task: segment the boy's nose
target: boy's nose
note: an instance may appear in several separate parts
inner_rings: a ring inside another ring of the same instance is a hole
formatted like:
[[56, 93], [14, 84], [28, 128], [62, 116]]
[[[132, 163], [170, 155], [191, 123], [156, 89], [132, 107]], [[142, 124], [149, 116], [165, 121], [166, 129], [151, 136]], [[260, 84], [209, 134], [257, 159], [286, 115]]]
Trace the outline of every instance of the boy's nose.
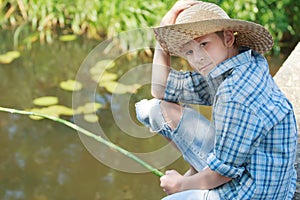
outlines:
[[198, 52], [198, 53], [195, 54], [194, 59], [196, 62], [202, 62], [206, 59], [203, 57], [205, 57], [203, 53]]
[[195, 59], [194, 57], [195, 61], [202, 63], [200, 62], [203, 62], [209, 58], [208, 55], [205, 50], [200, 47], [197, 47], [196, 51], [195, 49], [195, 55], [194, 53]]

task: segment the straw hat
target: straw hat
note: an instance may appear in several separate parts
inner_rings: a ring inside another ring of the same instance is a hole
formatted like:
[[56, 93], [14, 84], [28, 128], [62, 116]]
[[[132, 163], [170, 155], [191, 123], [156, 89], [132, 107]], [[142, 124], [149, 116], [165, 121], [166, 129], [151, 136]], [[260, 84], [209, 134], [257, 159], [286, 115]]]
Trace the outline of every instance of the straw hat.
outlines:
[[207, 34], [225, 30], [231, 30], [236, 32], [236, 44], [239, 46], [243, 46], [248, 47], [262, 54], [271, 49], [273, 45], [273, 39], [269, 32], [261, 25], [247, 21], [235, 19], [231, 19], [223, 9], [213, 3], [201, 2], [181, 12], [178, 16], [174, 25], [163, 26], [154, 28], [154, 31], [156, 38], [160, 43], [163, 49], [167, 51], [172, 55], [179, 55], [179, 50], [181, 46], [189, 41]]

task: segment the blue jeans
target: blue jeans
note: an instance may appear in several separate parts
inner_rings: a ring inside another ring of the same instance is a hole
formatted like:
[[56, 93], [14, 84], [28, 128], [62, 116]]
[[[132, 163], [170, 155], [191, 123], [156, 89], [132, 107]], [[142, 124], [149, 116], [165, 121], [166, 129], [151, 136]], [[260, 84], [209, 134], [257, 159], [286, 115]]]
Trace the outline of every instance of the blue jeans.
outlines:
[[[202, 171], [207, 165], [206, 161], [208, 154], [212, 151], [214, 144], [215, 131], [209, 120], [189, 106], [184, 105], [182, 115], [178, 125], [173, 131], [163, 117], [163, 116], [160, 104], [161, 100], [155, 99], [143, 100], [137, 103], [136, 104], [136, 113], [138, 120], [153, 131], [159, 133], [173, 141], [181, 152], [184, 159], [198, 171]], [[183, 200], [181, 199], [190, 200], [219, 200], [220, 198], [216, 190], [188, 190], [167, 196], [162, 200]]]
[[214, 145], [214, 141], [215, 133], [213, 126], [211, 126], [210, 121], [198, 112], [188, 106], [184, 105], [182, 115], [179, 123], [175, 130], [172, 130], [166, 121], [165, 121], [161, 111], [160, 100], [156, 99], [149, 100], [142, 100], [136, 104], [136, 112], [138, 120], [153, 131], [159, 133], [164, 136], [170, 139], [175, 143], [177, 147], [181, 152], [184, 159], [194, 167], [197, 171], [201, 171], [207, 166], [206, 161], [208, 155], [212, 150]]
[[217, 192], [213, 190], [189, 190], [185, 191], [173, 194], [166, 197], [161, 200], [220, 200], [220, 198]]

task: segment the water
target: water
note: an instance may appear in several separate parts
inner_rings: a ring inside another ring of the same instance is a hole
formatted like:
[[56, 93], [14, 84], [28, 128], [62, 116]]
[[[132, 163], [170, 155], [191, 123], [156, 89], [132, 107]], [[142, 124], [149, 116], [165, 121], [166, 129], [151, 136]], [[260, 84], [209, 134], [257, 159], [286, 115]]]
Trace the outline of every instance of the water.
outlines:
[[[159, 199], [165, 195], [159, 186], [159, 178], [149, 173], [127, 173], [112, 169], [100, 162], [91, 155], [82, 143], [76, 132], [60, 124], [48, 120], [35, 121], [30, 119], [26, 116], [14, 115], [0, 112], [0, 199], [6, 200], [23, 199], [43, 200], [56, 199], [74, 200], [79, 199], [101, 200], [108, 199], [150, 199]], [[59, 103], [71, 107], [72, 103], [72, 93], [65, 91], [58, 87], [60, 82], [70, 79], [74, 79], [81, 63], [88, 54], [99, 42], [84, 39], [80, 39], [68, 43], [56, 42], [50, 45], [44, 45], [36, 44], [29, 50], [24, 47], [20, 47], [21, 57], [8, 65], [0, 65], [0, 106], [24, 109], [34, 107], [32, 100], [38, 97], [49, 95], [59, 97]], [[109, 133], [108, 138], [118, 144], [132, 151], [139, 152], [148, 152], [166, 143], [157, 137], [149, 139], [133, 139], [125, 136], [114, 122], [109, 101], [110, 94], [99, 90], [99, 99], [106, 99], [106, 105], [99, 112], [101, 126]], [[12, 49], [12, 37], [10, 33], [1, 33], [0, 54]], [[189, 166], [180, 158], [171, 164], [165, 167], [162, 171], [175, 168], [182, 174]], [[149, 86], [131, 98], [131, 105], [139, 99], [149, 96]], [[274, 74], [283, 61], [279, 59], [270, 68]], [[124, 65], [135, 62], [126, 57]], [[73, 117], [63, 117], [71, 122]], [[122, 66], [121, 70], [125, 70], [129, 67]], [[151, 58], [145, 58], [146, 62], [150, 62]]]
[[[90, 154], [82, 143], [76, 132], [60, 124], [48, 120], [35, 121], [30, 119], [26, 116], [14, 115], [0, 112], [0, 144], [1, 148], [0, 155], [0, 199], [6, 200], [21, 199], [45, 200], [50, 199], [89, 199], [93, 200], [106, 199], [159, 199], [165, 195], [159, 186], [159, 178], [150, 173], [127, 173], [112, 169], [101, 163]], [[59, 42], [49, 45], [34, 44], [31, 50], [21, 47], [21, 57], [7, 65], [0, 64], [0, 105], [4, 107], [10, 107], [18, 109], [34, 108], [32, 100], [38, 97], [51, 95], [59, 97], [59, 104], [72, 107], [72, 93], [63, 90], [58, 86], [60, 82], [70, 79], [74, 79], [81, 63], [88, 54], [99, 42], [79, 39], [69, 43]], [[159, 142], [159, 138], [146, 141], [140, 141], [133, 139], [124, 140], [125, 136], [113, 121], [109, 101], [107, 101], [107, 105], [99, 111], [103, 128], [111, 133], [108, 137], [114, 142], [130, 150], [138, 152], [151, 150], [156, 148], [156, 144], [165, 143]], [[11, 35], [2, 33], [0, 47], [0, 52], [4, 53], [9, 50], [13, 50], [12, 46]], [[181, 166], [183, 172], [187, 169], [187, 165], [180, 159], [169, 167]], [[103, 92], [99, 96], [109, 98], [111, 94]], [[71, 122], [73, 117], [63, 117]]]

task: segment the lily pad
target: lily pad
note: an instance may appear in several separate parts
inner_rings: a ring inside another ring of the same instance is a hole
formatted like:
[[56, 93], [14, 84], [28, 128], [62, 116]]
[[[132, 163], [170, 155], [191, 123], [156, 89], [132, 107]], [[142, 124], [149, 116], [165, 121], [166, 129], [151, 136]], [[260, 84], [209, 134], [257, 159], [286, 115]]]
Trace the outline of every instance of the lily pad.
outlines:
[[81, 83], [74, 80], [66, 80], [68, 81], [64, 81], [60, 83], [60, 87], [65, 90], [70, 91], [78, 91], [82, 89], [82, 85]]
[[100, 87], [104, 87], [108, 92], [117, 94], [134, 93], [136, 92], [137, 88], [141, 87], [140, 86], [139, 84], [126, 85], [115, 81], [108, 81], [106, 82], [100, 82], [99, 85]]
[[63, 115], [68, 116], [72, 116], [74, 114], [74, 110], [71, 108], [67, 107], [63, 105], [52, 105], [54, 106], [49, 106], [48, 109], [49, 112], [58, 114], [59, 116]]
[[[44, 114], [46, 113], [42, 113], [41, 109], [42, 110], [43, 109], [38, 108], [34, 108], [29, 110], [28, 111], [40, 114]], [[32, 115], [31, 115], [28, 117], [34, 120], [39, 120], [43, 119], [43, 117]]]
[[67, 34], [69, 35], [63, 35], [59, 37], [59, 40], [65, 42], [73, 41], [77, 39], [77, 36], [72, 34]]
[[100, 79], [100, 76], [98, 75], [94, 75], [93, 77], [92, 75], [92, 80], [93, 80], [98, 83]]
[[113, 81], [117, 79], [118, 77], [118, 75], [114, 73], [106, 72], [104, 72], [100, 77], [100, 74], [97, 75], [97, 74], [92, 75], [92, 79], [96, 82], [101, 81], [99, 82]]
[[45, 97], [40, 97], [33, 100], [34, 105], [41, 106], [47, 106], [54, 105], [58, 103], [58, 98], [53, 96], [43, 96]]
[[[109, 81], [107, 82], [100, 82], [99, 85], [100, 87], [104, 87], [108, 92], [113, 93], [114, 93], [118, 84], [118, 82], [114, 81]], [[121, 91], [122, 94], [123, 92], [123, 94], [127, 92], [125, 91]]]
[[108, 81], [112, 81], [117, 79], [118, 77], [118, 75], [114, 73], [106, 72], [104, 72], [101, 77], [100, 81], [105, 81], [103, 82]]
[[[29, 110], [29, 111], [34, 112], [40, 114], [48, 115], [51, 116], [56, 117], [60, 117], [62, 115], [68, 116], [72, 116], [74, 113], [73, 109], [62, 105], [54, 105], [52, 106], [40, 108], [34, 108]], [[43, 119], [43, 117], [31, 115], [30, 118], [34, 120], [39, 120]]]
[[84, 116], [84, 120], [88, 122], [93, 123], [98, 122], [99, 119], [97, 115], [93, 114], [85, 114]]
[[[45, 108], [34, 108], [30, 110], [30, 111], [35, 113], [47, 115], [55, 117], [59, 117], [59, 113], [53, 112], [54, 111], [50, 109], [49, 111], [48, 107]], [[29, 117], [34, 120], [39, 120], [43, 119], [43, 117], [32, 115], [29, 116]]]
[[78, 107], [75, 112], [77, 114], [88, 114], [96, 112], [96, 111], [102, 107], [102, 104], [93, 102], [89, 102], [89, 103], [84, 104], [86, 105], [80, 106]]
[[19, 55], [21, 55], [19, 51], [9, 51], [5, 54], [12, 58], [16, 59], [17, 58], [21, 56]]
[[95, 64], [95, 66], [90, 69], [90, 73], [91, 75], [98, 74], [103, 71], [109, 69], [113, 68], [114, 67], [116, 63], [115, 64], [114, 60], [106, 59], [99, 61]]
[[21, 55], [19, 51], [9, 51], [4, 54], [1, 54], [0, 57], [0, 63], [3, 64], [8, 64], [12, 62], [14, 60], [20, 57], [20, 55]]

